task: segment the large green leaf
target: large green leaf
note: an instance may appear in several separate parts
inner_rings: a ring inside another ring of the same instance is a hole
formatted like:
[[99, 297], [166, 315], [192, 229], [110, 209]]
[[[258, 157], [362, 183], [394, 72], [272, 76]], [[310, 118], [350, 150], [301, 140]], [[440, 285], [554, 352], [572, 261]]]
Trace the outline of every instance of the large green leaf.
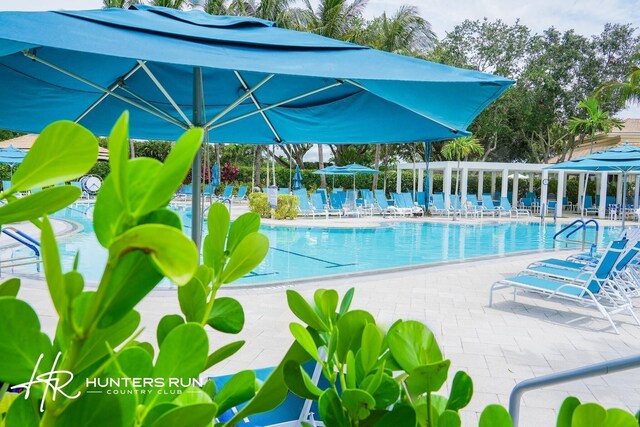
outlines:
[[285, 383], [290, 391], [302, 398], [313, 400], [318, 400], [322, 392], [311, 379], [300, 364], [295, 361], [287, 361], [284, 366], [283, 374]]
[[[118, 366], [127, 377], [132, 378], [150, 378], [153, 372], [153, 361], [151, 355], [144, 349], [138, 346], [132, 346], [123, 349], [117, 353], [117, 358]], [[115, 370], [115, 364], [111, 364], [109, 368]], [[113, 376], [118, 376], [115, 372]]]
[[181, 310], [188, 322], [195, 322], [199, 323], [203, 321], [207, 307], [206, 293], [203, 285], [197, 278], [193, 277], [187, 284], [178, 288], [178, 297]]
[[556, 427], [572, 427], [572, 419], [574, 410], [580, 405], [580, 401], [576, 397], [570, 396], [563, 401], [558, 414]]
[[235, 341], [221, 347], [209, 355], [207, 360], [206, 369], [208, 369], [233, 355], [245, 344], [245, 341], [241, 340], [239, 341]]
[[59, 121], [47, 126], [41, 133], [12, 177], [12, 192], [26, 191], [38, 187], [44, 187], [75, 179], [87, 173], [97, 160], [98, 150], [98, 143], [96, 138], [85, 128], [75, 123], [68, 121]]
[[149, 213], [143, 216], [138, 220], [138, 224], [163, 224], [177, 229], [182, 230], [182, 221], [179, 215], [175, 212], [167, 208], [160, 208]]
[[214, 401], [218, 406], [219, 413], [224, 413], [229, 409], [247, 401], [256, 395], [256, 382], [255, 371], [247, 370], [236, 373], [219, 391], [214, 397]]
[[319, 413], [325, 425], [335, 427], [349, 427], [350, 425], [347, 416], [343, 410], [342, 403], [337, 393], [334, 389], [331, 388], [326, 390], [321, 396], [318, 403]]
[[218, 410], [216, 403], [199, 403], [186, 406], [180, 406], [169, 410], [156, 419], [151, 427], [173, 427], [178, 426], [201, 427], [209, 427]]
[[329, 323], [330, 319], [333, 319], [336, 315], [336, 311], [338, 303], [339, 296], [336, 290], [330, 289], [319, 289], [314, 292], [314, 301], [318, 309], [325, 319], [325, 323]]
[[233, 334], [239, 333], [243, 329], [245, 319], [242, 305], [235, 299], [228, 297], [215, 298], [213, 308], [207, 321], [207, 324], [213, 328], [221, 332]]
[[103, 427], [125, 426], [130, 424], [129, 420], [132, 420], [135, 413], [135, 405], [134, 396], [127, 394], [93, 393], [84, 393], [78, 399], [73, 401], [64, 411], [56, 423], [56, 427], [75, 427], [80, 426]]
[[232, 255], [240, 242], [250, 234], [258, 232], [260, 224], [260, 217], [257, 213], [251, 212], [247, 212], [238, 217], [231, 225], [227, 241], [226, 249], [230, 255]]
[[357, 389], [345, 389], [342, 394], [342, 403], [352, 420], [363, 420], [368, 417], [375, 406], [375, 400], [370, 394], [363, 390]]
[[41, 231], [41, 241], [42, 259], [46, 281], [53, 304], [59, 316], [63, 318], [66, 317], [67, 302], [64, 281], [58, 248], [54, 233], [48, 218], [44, 217], [42, 222]]
[[167, 335], [176, 327], [185, 323], [184, 319], [180, 315], [174, 314], [163, 316], [159, 323], [157, 328], [156, 335], [158, 346], [162, 346], [162, 344]]
[[388, 407], [396, 402], [400, 395], [400, 387], [397, 381], [396, 381], [390, 376], [383, 373], [380, 385], [378, 387], [372, 395], [376, 401], [376, 409], [382, 409]]
[[250, 233], [237, 245], [222, 273], [221, 280], [222, 283], [230, 283], [242, 277], [250, 272], [262, 262], [268, 252], [269, 246], [269, 242], [267, 237], [258, 233]]
[[141, 251], [134, 251], [128, 253], [119, 259], [112, 272], [111, 278], [105, 290], [105, 294], [102, 306], [99, 327], [106, 327], [118, 321], [129, 312], [162, 280], [163, 276], [156, 267], [150, 256]]
[[369, 372], [375, 365], [381, 352], [384, 337], [383, 334], [375, 324], [370, 323], [365, 326], [363, 331], [360, 351], [362, 367], [365, 374]]
[[194, 243], [184, 235], [181, 231], [169, 226], [157, 224], [143, 224], [130, 229], [114, 240], [110, 248], [110, 256], [116, 259], [133, 250], [140, 250], [148, 254], [161, 272], [179, 285], [184, 285], [191, 279], [197, 270], [199, 258], [198, 251]]
[[[208, 338], [202, 326], [193, 322], [177, 326], [171, 330], [162, 342], [153, 374], [154, 378], [165, 378], [165, 386], [156, 388], [146, 397], [145, 403], [156, 402], [165, 402], [171, 400], [177, 393], [185, 388], [183, 384], [194, 378], [198, 378], [206, 363], [208, 354]], [[170, 379], [183, 379], [179, 383], [171, 382]]]
[[394, 324], [387, 333], [387, 338], [390, 351], [397, 363], [408, 373], [412, 371], [419, 366], [438, 362], [442, 360], [442, 354], [434, 337], [432, 332], [422, 323], [415, 321], [399, 321]]
[[594, 403], [584, 403], [575, 408], [572, 417], [572, 426], [587, 427], [604, 427], [607, 416], [607, 412], [601, 405]]
[[6, 280], [0, 284], [0, 297], [8, 296], [12, 297], [16, 297], [19, 291], [20, 287], [20, 279], [16, 278], [11, 278]]
[[482, 412], [479, 419], [479, 427], [514, 427], [510, 416], [506, 409], [500, 405], [493, 404], [487, 406]]
[[457, 412], [450, 410], [446, 410], [438, 417], [438, 423], [437, 427], [461, 427], [462, 422], [460, 417]]
[[142, 215], [164, 206], [170, 201], [186, 177], [195, 156], [200, 146], [203, 136], [203, 130], [200, 128], [192, 128], [184, 133], [178, 140], [165, 160], [163, 166], [158, 174], [153, 179], [150, 183], [150, 187], [135, 212], [137, 216]]
[[37, 219], [45, 215], [56, 212], [66, 207], [79, 198], [81, 194], [81, 190], [73, 186], [62, 186], [58, 187], [52, 187], [12, 201], [0, 207], [0, 224], [6, 224]]
[[308, 330], [301, 325], [294, 322], [289, 324], [289, 328], [291, 332], [295, 339], [306, 352], [315, 360], [320, 363], [322, 363], [315, 343], [311, 335]]
[[444, 361], [436, 362], [431, 364], [419, 366], [412, 370], [406, 381], [409, 391], [416, 396], [426, 392], [435, 392], [439, 390], [446, 381], [450, 364], [450, 360], [442, 360]]
[[338, 320], [337, 325], [339, 332], [337, 347], [336, 352], [338, 358], [341, 362], [345, 362], [348, 351], [351, 351], [355, 354], [360, 349], [362, 341], [362, 336], [364, 329], [367, 324], [375, 324], [375, 320], [371, 314], [362, 310], [355, 310], [346, 313]]
[[415, 427], [416, 423], [416, 414], [413, 408], [407, 405], [397, 405], [389, 412], [384, 415], [375, 425], [377, 427]]
[[621, 409], [616, 408], [612, 408], [607, 410], [607, 417], [603, 427], [638, 427], [638, 422], [636, 418], [630, 413]]
[[354, 288], [350, 288], [345, 294], [342, 301], [340, 305], [339, 314], [341, 316], [345, 314], [349, 309], [352, 301], [355, 290]]
[[108, 141], [109, 157], [110, 174], [113, 178], [115, 194], [127, 211], [128, 205], [127, 189], [128, 173], [127, 168], [129, 156], [129, 115], [128, 111], [124, 111], [116, 122], [111, 130]]
[[473, 393], [473, 384], [472, 380], [466, 372], [462, 371], [458, 371], [455, 375], [451, 387], [450, 394], [446, 408], [448, 410], [457, 411], [468, 405], [471, 400]]
[[304, 298], [299, 293], [294, 290], [287, 290], [286, 292], [287, 302], [289, 307], [293, 314], [309, 326], [318, 331], [329, 331], [328, 327]]
[[203, 245], [203, 257], [205, 265], [213, 269], [214, 275], [218, 275], [222, 269], [225, 256], [225, 245], [229, 229], [230, 217], [228, 209], [221, 203], [214, 203], [209, 207], [208, 220], [208, 235], [205, 237]]
[[34, 310], [24, 301], [11, 297], [0, 297], [0, 322], [2, 326], [0, 330], [0, 382], [7, 382], [14, 385], [29, 381], [40, 356], [45, 355], [40, 363], [38, 373], [47, 372], [52, 365], [52, 347], [48, 337], [40, 329], [40, 322]]
[[14, 401], [10, 407], [4, 420], [4, 427], [38, 427], [40, 423], [39, 403], [33, 395], [28, 399], [25, 398], [25, 394], [21, 393]]

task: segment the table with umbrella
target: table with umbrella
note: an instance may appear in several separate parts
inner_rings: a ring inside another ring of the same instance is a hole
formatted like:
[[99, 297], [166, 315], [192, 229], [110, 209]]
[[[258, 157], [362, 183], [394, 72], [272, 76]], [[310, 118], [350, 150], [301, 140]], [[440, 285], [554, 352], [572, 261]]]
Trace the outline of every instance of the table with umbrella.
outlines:
[[[514, 81], [481, 72], [451, 67], [306, 33], [279, 28], [273, 22], [251, 17], [206, 15], [201, 2], [194, 2], [194, 10], [184, 11], [136, 4], [128, 9], [37, 12], [0, 12], [0, 128], [39, 133], [50, 122], [63, 119], [77, 121], [99, 136], [106, 136], [123, 110], [130, 109], [130, 137], [140, 139], [175, 140], [186, 129], [196, 126], [205, 129], [208, 143], [281, 144], [315, 143], [320, 144], [377, 144], [443, 140], [471, 134], [466, 129], [476, 116], [511, 85]], [[199, 246], [202, 233], [202, 210], [200, 197], [193, 197], [192, 236]], [[193, 162], [193, 176], [201, 176], [201, 153]], [[193, 180], [193, 194], [201, 194], [199, 180]]]
[[338, 166], [332, 165], [322, 169], [315, 171], [314, 174], [325, 175], [346, 175], [353, 176], [353, 205], [355, 208], [356, 204], [357, 195], [356, 188], [356, 175], [361, 174], [378, 174], [379, 170], [371, 168], [355, 163], [344, 166]]
[[[602, 151], [579, 158], [549, 166], [544, 169], [553, 170], [587, 171], [601, 172], [617, 172], [622, 173], [623, 188], [622, 192], [623, 196], [622, 207], [622, 227], [624, 230], [626, 215], [626, 199], [627, 175], [632, 172], [636, 172], [640, 173], [640, 147], [626, 144], [625, 145]], [[584, 204], [584, 194], [581, 196]], [[606, 194], [599, 196], [606, 198]]]

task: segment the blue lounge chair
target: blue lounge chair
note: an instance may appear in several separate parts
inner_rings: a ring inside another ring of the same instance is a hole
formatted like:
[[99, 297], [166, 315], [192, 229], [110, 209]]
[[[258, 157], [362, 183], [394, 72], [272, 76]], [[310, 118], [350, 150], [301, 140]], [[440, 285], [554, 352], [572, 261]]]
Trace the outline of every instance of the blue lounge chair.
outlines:
[[427, 200], [426, 192], [422, 191], [423, 192], [417, 192], [416, 195], [416, 202], [419, 207], [423, 208], [424, 209], [422, 210], [426, 212], [428, 207]]
[[358, 217], [361, 215], [361, 209], [359, 209], [356, 202], [357, 196], [357, 190], [347, 190], [344, 192], [339, 192], [341, 198], [344, 215], [352, 215]]
[[[190, 197], [192, 197], [193, 192], [192, 191], [192, 185], [190, 184], [185, 184], [187, 185], [182, 185], [178, 190], [176, 194], [176, 198], [179, 199], [185, 200]], [[74, 182], [71, 182], [72, 185], [75, 185]], [[81, 186], [79, 182], [77, 183]]]
[[599, 208], [593, 205], [593, 200], [592, 196], [586, 195], [588, 196], [584, 196], [584, 199], [582, 206], [582, 214], [585, 215], [589, 215], [589, 213], [591, 213], [598, 214], [599, 210]]
[[398, 213], [393, 206], [389, 204], [384, 190], [377, 189], [374, 190], [375, 200], [378, 207], [383, 215], [388, 214], [393, 214], [394, 216]]
[[243, 185], [241, 186], [240, 186], [236, 195], [236, 196], [233, 197], [235, 201], [236, 200], [245, 200], [247, 197], [247, 186]]
[[486, 214], [490, 214], [490, 213], [483, 211], [481, 206], [475, 194], [466, 194], [466, 201], [464, 207], [463, 212], [466, 216], [470, 215], [475, 216], [481, 216]]
[[382, 214], [382, 211], [375, 199], [372, 190], [367, 189], [360, 190], [362, 196], [363, 204], [363, 209], [368, 210], [373, 214]]
[[432, 215], [445, 215], [449, 216], [453, 213], [453, 209], [447, 209], [444, 204], [444, 197], [443, 193], [436, 193], [432, 195], [431, 202], [429, 209]]
[[617, 334], [618, 330], [611, 316], [623, 312], [629, 314], [640, 326], [640, 321], [633, 311], [633, 307], [628, 298], [619, 291], [616, 287], [611, 274], [623, 248], [626, 244], [626, 240], [618, 240], [611, 243], [606, 253], [588, 276], [579, 281], [571, 280], [559, 280], [547, 277], [542, 277], [525, 272], [518, 275], [495, 282], [490, 288], [489, 307], [493, 302], [493, 291], [501, 289], [512, 288], [514, 292], [514, 301], [518, 290], [539, 293], [549, 297], [568, 300], [579, 303], [583, 306], [596, 308], [610, 324]]
[[279, 188], [278, 190], [278, 194], [289, 195], [290, 195], [290, 191], [289, 188]]
[[342, 212], [343, 208], [342, 206], [342, 202], [340, 197], [339, 194], [338, 194], [334, 192], [329, 195], [330, 207], [335, 210], [339, 210]]
[[231, 199], [233, 194], [233, 190], [234, 186], [232, 185], [226, 185], [222, 195], [221, 194], [220, 199]]
[[502, 214], [502, 212], [508, 212], [509, 216], [517, 216], [515, 217], [526, 216], [528, 217], [532, 214], [528, 210], [524, 209], [514, 208], [506, 197], [502, 197], [500, 200], [499, 212]]
[[494, 215], [498, 215], [500, 210], [496, 208], [494, 204], [490, 194], [486, 193], [483, 193], [482, 198], [482, 209], [483, 213], [488, 213]]
[[327, 205], [328, 203], [329, 205], [329, 199], [327, 191], [325, 188], [319, 188], [321, 189], [317, 189], [316, 192], [317, 193], [321, 195], [323, 204]]
[[325, 205], [322, 200], [322, 196], [318, 193], [313, 193], [310, 195], [311, 205], [312, 208], [315, 213], [320, 215], [324, 214], [327, 219], [329, 215], [336, 215], [341, 216], [343, 210], [330, 208]]
[[407, 205], [405, 198], [402, 195], [402, 193], [391, 193], [392, 198], [394, 202], [394, 208], [397, 214], [404, 215], [412, 215], [412, 207]]
[[311, 207], [306, 189], [300, 189], [298, 190], [294, 190], [294, 196], [298, 197], [299, 204], [298, 209], [299, 207], [299, 216], [311, 216], [315, 219], [315, 210]]

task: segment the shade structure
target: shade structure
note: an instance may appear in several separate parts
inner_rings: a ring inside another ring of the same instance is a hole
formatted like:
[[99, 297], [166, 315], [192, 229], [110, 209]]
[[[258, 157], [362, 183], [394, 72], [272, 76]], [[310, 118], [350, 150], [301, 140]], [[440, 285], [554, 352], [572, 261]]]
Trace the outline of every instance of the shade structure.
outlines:
[[[465, 129], [480, 112], [512, 84], [511, 80], [470, 70], [465, 70], [371, 49], [310, 34], [277, 28], [273, 22], [244, 17], [211, 16], [201, 11], [183, 11], [139, 5], [128, 9], [43, 12], [0, 12], [0, 128], [37, 133], [53, 120], [68, 119], [81, 123], [97, 135], [107, 135], [122, 110], [130, 109], [130, 134], [133, 138], [174, 140], [186, 129], [198, 125], [207, 130], [209, 142], [261, 144], [272, 143], [388, 143], [441, 140], [470, 134]], [[200, 238], [199, 197], [194, 197], [192, 234], [198, 243]], [[192, 176], [200, 176], [200, 162], [196, 159]], [[194, 181], [194, 194], [199, 194], [199, 182]]]
[[[338, 166], [332, 165], [322, 169], [315, 171], [314, 174], [325, 175], [353, 175], [353, 181], [354, 199], [356, 196], [356, 174], [378, 174], [379, 170], [371, 168], [355, 163], [344, 166]], [[354, 204], [355, 206], [355, 199]]]
[[296, 167], [293, 177], [292, 189], [294, 190], [298, 190], [302, 188], [302, 179], [301, 172], [298, 164]]
[[12, 146], [9, 146], [4, 148], [0, 148], [0, 163], [13, 165], [20, 164], [26, 156], [25, 152]]
[[[625, 224], [626, 210], [626, 199], [627, 175], [629, 172], [640, 171], [640, 147], [624, 144], [624, 145], [595, 153], [576, 159], [546, 167], [545, 169], [556, 170], [590, 171], [603, 172], [607, 171], [622, 172], [623, 176], [622, 228]], [[607, 195], [601, 195], [602, 198]]]
[[212, 168], [211, 183], [213, 187], [218, 187], [220, 184], [220, 169], [218, 163], [215, 163]]

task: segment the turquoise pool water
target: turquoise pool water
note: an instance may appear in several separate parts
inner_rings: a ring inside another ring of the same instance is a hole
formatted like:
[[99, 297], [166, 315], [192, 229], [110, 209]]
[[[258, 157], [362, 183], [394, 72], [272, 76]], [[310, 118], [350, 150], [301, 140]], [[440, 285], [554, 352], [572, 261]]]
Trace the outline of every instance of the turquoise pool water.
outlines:
[[[263, 226], [261, 231], [269, 237], [271, 249], [264, 262], [249, 275], [236, 282], [250, 284], [293, 280], [314, 277], [380, 270], [390, 268], [469, 259], [551, 248], [553, 235], [562, 226], [550, 224], [512, 222], [492, 223], [486, 220], [484, 224], [468, 225], [428, 222], [400, 222], [377, 228], [339, 228]], [[80, 251], [79, 269], [89, 281], [98, 281], [106, 258], [106, 251], [97, 244], [89, 217], [80, 209], [67, 209], [54, 216], [80, 223], [84, 228], [83, 232], [60, 239], [61, 254], [66, 268], [70, 269], [76, 252]], [[600, 231], [600, 242], [607, 241], [617, 236], [619, 229], [603, 227]]]

